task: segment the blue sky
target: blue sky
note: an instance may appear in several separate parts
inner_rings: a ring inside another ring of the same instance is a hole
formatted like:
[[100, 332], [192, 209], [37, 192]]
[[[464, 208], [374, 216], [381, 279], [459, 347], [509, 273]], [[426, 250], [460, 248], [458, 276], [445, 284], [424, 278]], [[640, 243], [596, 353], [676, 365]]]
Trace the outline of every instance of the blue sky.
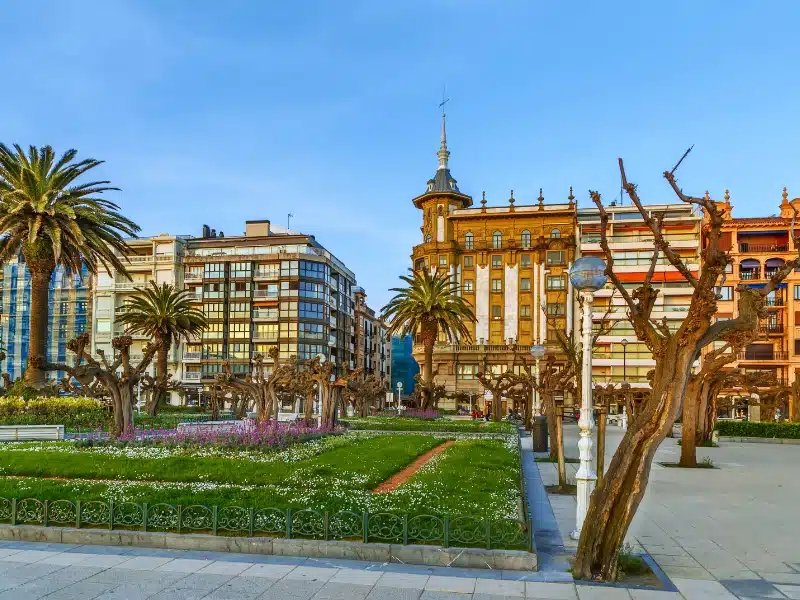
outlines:
[[445, 83], [448, 95], [448, 133], [452, 171], [463, 191], [477, 198], [484, 189], [491, 203], [504, 203], [513, 187], [518, 204], [533, 202], [542, 186], [546, 201], [564, 201], [572, 184], [581, 203], [588, 203], [587, 189], [599, 189], [609, 201], [618, 194], [617, 156], [625, 157], [629, 176], [648, 203], [673, 200], [661, 176], [692, 143], [696, 148], [678, 173], [685, 190], [721, 197], [728, 186], [738, 216], [776, 213], [784, 184], [792, 197], [800, 196], [799, 45], [800, 3], [792, 1], [565, 2], [464, 0], [332, 2], [46, 0], [30, 2], [4, 1], [0, 137], [5, 143], [46, 144], [106, 160], [102, 173], [124, 190], [114, 197], [146, 233], [199, 234], [203, 222], [229, 234], [242, 233], [245, 219], [268, 218], [281, 226], [292, 211], [292, 227], [313, 234], [354, 270], [372, 305], [379, 309], [408, 265], [410, 248], [419, 241], [420, 217], [411, 202], [435, 170], [439, 131], [438, 103]]

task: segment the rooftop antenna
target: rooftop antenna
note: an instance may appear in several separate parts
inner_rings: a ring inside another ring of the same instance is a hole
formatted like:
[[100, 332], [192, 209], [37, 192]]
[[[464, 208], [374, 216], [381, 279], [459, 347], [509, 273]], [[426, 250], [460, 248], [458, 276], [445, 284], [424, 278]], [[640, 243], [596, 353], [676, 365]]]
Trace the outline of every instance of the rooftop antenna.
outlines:
[[291, 229], [290, 228], [290, 219], [295, 216], [291, 213], [288, 213], [287, 216], [287, 230]]
[[442, 124], [440, 150], [436, 153], [439, 160], [438, 169], [447, 169], [448, 165], [449, 151], [447, 150], [446, 133], [446, 122], [445, 105], [449, 100], [446, 96], [446, 86], [443, 86], [442, 101], [438, 104], [442, 111]]

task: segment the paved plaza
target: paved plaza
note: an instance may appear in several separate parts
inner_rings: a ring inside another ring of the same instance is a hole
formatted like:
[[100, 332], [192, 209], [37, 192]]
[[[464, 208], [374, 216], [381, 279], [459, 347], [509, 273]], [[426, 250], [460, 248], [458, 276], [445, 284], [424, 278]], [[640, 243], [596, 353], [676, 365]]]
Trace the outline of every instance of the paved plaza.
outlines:
[[[800, 446], [724, 442], [720, 448], [699, 449], [699, 456], [710, 456], [719, 470], [672, 469], [654, 465], [647, 493], [628, 536], [635, 549], [649, 554], [673, 582], [671, 592], [572, 583], [567, 556], [574, 546], [567, 534], [574, 524], [575, 500], [571, 497], [546, 495], [541, 485], [555, 482], [555, 468], [547, 463], [534, 463], [528, 436], [523, 439], [523, 465], [528, 482], [529, 502], [537, 527], [536, 538], [541, 566], [539, 573], [460, 569], [394, 564], [189, 551], [15, 542], [0, 543], [0, 600], [61, 599], [243, 600], [378, 599], [393, 600], [494, 600], [517, 598], [560, 600], [678, 600], [770, 598], [800, 598], [800, 548], [794, 543], [797, 536], [797, 499], [800, 495]], [[656, 461], [675, 462], [679, 455], [676, 440], [666, 439]], [[566, 429], [568, 455], [576, 456], [577, 433], [574, 425]], [[620, 430], [610, 429], [608, 461], [621, 436]], [[578, 465], [568, 464], [571, 479]]]

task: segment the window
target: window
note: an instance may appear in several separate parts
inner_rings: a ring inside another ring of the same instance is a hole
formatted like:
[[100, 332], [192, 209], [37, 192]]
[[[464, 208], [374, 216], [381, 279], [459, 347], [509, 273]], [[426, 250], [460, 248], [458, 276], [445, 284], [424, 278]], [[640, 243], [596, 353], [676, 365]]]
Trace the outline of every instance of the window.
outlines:
[[423, 259], [418, 259], [415, 263], [415, 270], [420, 271], [425, 269], [425, 260]]
[[256, 277], [278, 278], [280, 274], [280, 263], [268, 263], [266, 264], [261, 264], [257, 265], [254, 275]]
[[231, 282], [230, 298], [249, 298], [251, 294], [251, 283], [248, 281], [237, 281], [235, 282]]
[[563, 304], [548, 303], [546, 307], [547, 314], [555, 316], [556, 315], [562, 315], [566, 313], [564, 311], [565, 307]]
[[492, 319], [495, 320], [501, 320], [502, 318], [502, 306], [498, 305], [493, 305], [492, 308]]
[[531, 244], [531, 233], [527, 230], [523, 230], [521, 234], [521, 238], [522, 248], [526, 249], [530, 248]]
[[459, 364], [457, 368], [457, 379], [462, 380], [474, 380], [478, 372], [478, 364]]
[[502, 256], [496, 255], [491, 257], [491, 261], [492, 267], [493, 269], [497, 269], [502, 268]]
[[298, 261], [294, 261], [281, 261], [281, 269], [280, 273], [281, 277], [298, 276]]
[[232, 263], [230, 277], [235, 278], [251, 278], [251, 263], [240, 262], [238, 263]]
[[255, 330], [254, 337], [258, 339], [277, 340], [279, 332], [278, 324], [274, 323], [259, 323], [255, 325]]
[[425, 243], [431, 243], [432, 239], [432, 236], [429, 234], [425, 236]]
[[530, 283], [530, 279], [528, 278], [522, 278], [520, 287], [521, 291], [530, 291], [531, 288]]
[[521, 305], [520, 308], [520, 317], [523, 318], [530, 318], [531, 314], [530, 305]]
[[299, 344], [298, 348], [299, 350], [298, 358], [301, 360], [309, 360], [315, 357], [320, 354], [324, 354], [327, 350], [327, 347], [317, 344]]
[[222, 372], [222, 365], [219, 363], [207, 363], [202, 365], [202, 377], [207, 378], [213, 377], [217, 374]]
[[326, 332], [323, 324], [302, 322], [299, 325], [299, 337], [301, 338], [324, 341]]
[[203, 277], [203, 265], [195, 265], [186, 268], [185, 275], [184, 279], [199, 279]]
[[531, 258], [529, 254], [522, 254], [521, 257], [521, 266], [524, 268], [529, 268], [531, 264]]
[[553, 239], [557, 239], [561, 237], [561, 233], [559, 229], [555, 229], [551, 230], [550, 234], [550, 238]]
[[500, 279], [493, 279], [492, 282], [492, 292], [502, 292], [502, 280]]
[[325, 318], [324, 306], [323, 304], [307, 302], [300, 302], [300, 308], [299, 317], [304, 318], [317, 319], [321, 320]]
[[234, 339], [246, 339], [250, 337], [250, 323], [229, 323], [228, 334], [229, 332], [229, 338]]
[[299, 270], [300, 277], [305, 277], [328, 280], [330, 277], [330, 271], [329, 266], [324, 263], [309, 261], [300, 261]]
[[298, 306], [296, 301], [282, 301], [280, 305], [280, 316], [283, 318], [297, 318], [298, 313], [297, 312]]
[[[732, 300], [732, 286], [722, 286], [719, 291], [719, 300], [727, 301]], [[797, 296], [797, 292], [795, 292], [795, 296]], [[796, 290], [798, 286], [795, 286]]]
[[565, 258], [566, 254], [565, 251], [548, 251], [546, 257], [546, 265], [561, 265], [565, 264]]
[[98, 333], [106, 333], [111, 332], [111, 321], [106, 319], [100, 320], [100, 318], [97, 322], [96, 329]]
[[224, 323], [208, 323], [206, 328], [203, 333], [203, 339], [222, 339], [224, 331]]
[[299, 281], [299, 297], [325, 299], [325, 288], [324, 284], [304, 281]]
[[223, 359], [222, 344], [216, 343], [205, 343], [202, 345], [201, 356], [204, 359]]
[[464, 268], [473, 268], [474, 264], [474, 260], [473, 256], [465, 256], [463, 260], [463, 264]]
[[473, 286], [474, 282], [470, 279], [468, 279], [463, 281], [463, 291], [468, 293], [472, 293], [474, 289]]
[[800, 285], [794, 285], [794, 300], [800, 300]]
[[204, 278], [224, 278], [225, 274], [225, 267], [224, 263], [210, 263], [204, 265]]
[[496, 364], [494, 365], [489, 365], [488, 372], [493, 375], [501, 375], [508, 370], [507, 365]]
[[280, 325], [280, 331], [279, 329], [280, 338], [284, 339], [289, 338], [296, 338], [298, 331], [298, 322], [281, 322]]
[[273, 320], [277, 320], [279, 316], [279, 311], [277, 307], [256, 307], [253, 313], [253, 318], [268, 319]]
[[235, 319], [250, 318], [250, 303], [230, 303], [229, 317]]
[[467, 232], [465, 235], [465, 243], [464, 245], [466, 250], [470, 250], [474, 249], [474, 236], [472, 232]]
[[297, 354], [297, 345], [296, 341], [291, 343], [281, 343], [279, 347], [280, 357], [281, 359], [286, 360], [298, 355]]
[[203, 297], [208, 298], [215, 299], [224, 298], [225, 294], [225, 283], [205, 283], [203, 286]]
[[496, 230], [492, 235], [492, 247], [495, 249], [502, 249], [502, 233]]
[[233, 359], [250, 359], [250, 343], [233, 343], [227, 345], [227, 352], [228, 358]]
[[448, 263], [447, 258], [446, 256], [440, 256], [439, 259], [439, 265], [442, 266], [447, 266]]
[[263, 359], [267, 362], [271, 362], [271, 358], [269, 356], [269, 352], [272, 348], [276, 347], [275, 344], [267, 344], [261, 343], [259, 344], [254, 344], [253, 350], [254, 354], [261, 354]]
[[563, 276], [547, 276], [546, 281], [546, 290], [563, 290], [565, 287], [565, 281]]

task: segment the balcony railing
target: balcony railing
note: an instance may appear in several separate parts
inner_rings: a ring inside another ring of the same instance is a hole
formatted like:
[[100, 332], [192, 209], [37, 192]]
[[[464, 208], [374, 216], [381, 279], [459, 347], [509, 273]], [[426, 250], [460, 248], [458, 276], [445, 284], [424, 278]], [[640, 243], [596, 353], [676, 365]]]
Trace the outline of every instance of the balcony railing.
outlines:
[[757, 244], [739, 243], [739, 251], [745, 253], [752, 253], [773, 252], [780, 253], [789, 251], [788, 245], [780, 244], [776, 245], [764, 244]]
[[759, 352], [750, 351], [737, 353], [737, 360], [744, 361], [742, 360], [751, 361], [785, 361], [789, 359], [789, 353], [785, 351]]
[[204, 274], [200, 273], [196, 273], [186, 272], [184, 275], [184, 281], [198, 281], [202, 280]]
[[778, 273], [779, 269], [777, 268], [765, 268], [765, 279], [770, 279]]
[[760, 269], [740, 269], [740, 274], [739, 276], [741, 280], [755, 280], [760, 279]]
[[190, 372], [185, 372], [183, 375], [183, 379], [189, 381], [197, 381], [201, 380], [202, 374], [201, 372], [197, 371], [194, 371]]
[[766, 325], [761, 325], [759, 328], [759, 332], [762, 334], [782, 334], [784, 331], [784, 324], [768, 324]]
[[782, 298], [766, 298], [765, 300], [766, 306], [771, 307], [779, 307], [784, 306], [784, 299]]
[[191, 361], [200, 360], [201, 358], [201, 353], [199, 352], [184, 352], [183, 357], [184, 361]]
[[252, 318], [255, 320], [278, 321], [278, 314], [274, 312], [254, 310]]
[[271, 292], [268, 290], [257, 289], [253, 291], [253, 298], [278, 298], [278, 294], [277, 289], [275, 292]]

